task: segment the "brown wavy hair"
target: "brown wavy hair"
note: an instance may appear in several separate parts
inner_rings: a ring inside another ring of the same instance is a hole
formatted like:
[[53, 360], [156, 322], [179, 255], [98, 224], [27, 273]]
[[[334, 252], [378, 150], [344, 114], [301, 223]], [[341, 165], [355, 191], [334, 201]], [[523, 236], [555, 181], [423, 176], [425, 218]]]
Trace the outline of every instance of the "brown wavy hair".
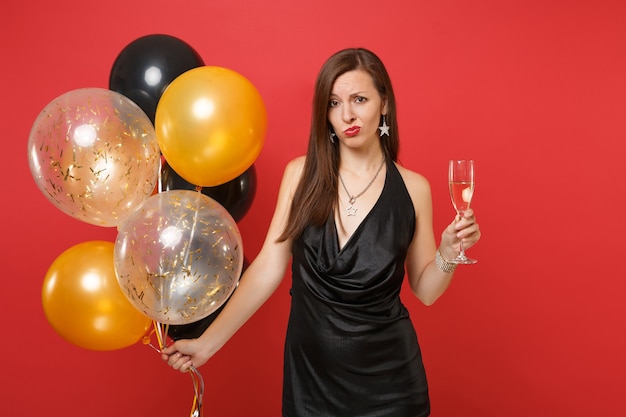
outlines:
[[375, 87], [383, 100], [387, 100], [386, 122], [390, 128], [388, 137], [381, 138], [381, 145], [386, 160], [396, 162], [399, 149], [399, 139], [396, 112], [396, 102], [390, 78], [382, 61], [371, 51], [361, 48], [351, 48], [336, 52], [324, 63], [318, 75], [315, 86], [309, 141], [303, 172], [292, 201], [288, 221], [279, 241], [298, 238], [307, 226], [312, 225], [318, 226], [323, 224], [334, 211], [337, 204], [338, 192], [339, 144], [330, 141], [331, 126], [327, 118], [329, 107], [330, 97], [335, 80], [344, 73], [355, 70], [364, 70], [372, 77]]

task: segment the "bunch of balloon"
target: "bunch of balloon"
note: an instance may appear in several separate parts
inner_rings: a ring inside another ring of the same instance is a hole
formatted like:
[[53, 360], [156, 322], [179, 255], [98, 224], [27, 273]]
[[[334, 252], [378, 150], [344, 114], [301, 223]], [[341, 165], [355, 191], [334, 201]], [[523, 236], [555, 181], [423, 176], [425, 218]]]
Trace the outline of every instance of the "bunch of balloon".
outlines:
[[186, 181], [199, 187], [215, 187], [226, 183], [241, 175], [252, 166], [263, 147], [267, 125], [267, 115], [263, 100], [259, 92], [249, 80], [240, 74], [227, 68], [212, 66], [205, 66], [189, 70], [176, 78], [166, 89], [157, 105], [155, 120], [155, 127], [158, 143], [162, 153], [169, 166]]
[[124, 95], [136, 103], [147, 115], [153, 124], [158, 101], [167, 87], [176, 77], [193, 68], [204, 66], [204, 62], [196, 50], [183, 40], [169, 35], [161, 34], [151, 34], [139, 38], [131, 42], [123, 48], [116, 58], [110, 72], [109, 83], [109, 89]]
[[136, 310], [123, 293], [119, 286], [114, 268], [114, 244], [106, 241], [90, 241], [73, 246], [62, 253], [50, 266], [45, 277], [42, 292], [42, 300], [45, 316], [55, 331], [68, 342], [83, 348], [93, 350], [114, 350], [124, 348], [136, 343], [143, 338], [152, 323], [147, 317]]
[[159, 176], [160, 152], [153, 125], [146, 115], [134, 102], [117, 92], [98, 88], [84, 88], [67, 92], [50, 102], [37, 117], [32, 127], [28, 142], [28, 159], [30, 170], [39, 189], [49, 201], [65, 213], [79, 220], [92, 224], [105, 227], [118, 226], [124, 218], [153, 193]]
[[[244, 258], [241, 236], [235, 221], [225, 208], [209, 197], [197, 191], [183, 190], [170, 190], [153, 195], [131, 214], [119, 228], [119, 233], [115, 243], [114, 261], [117, 280], [125, 295], [137, 310], [153, 320], [158, 342], [157, 352], [165, 347], [169, 325], [184, 325], [199, 321], [217, 311], [229, 298], [237, 286], [243, 267]], [[191, 415], [199, 414], [202, 406], [203, 380], [198, 370], [192, 367], [190, 372], [194, 385], [195, 394]]]

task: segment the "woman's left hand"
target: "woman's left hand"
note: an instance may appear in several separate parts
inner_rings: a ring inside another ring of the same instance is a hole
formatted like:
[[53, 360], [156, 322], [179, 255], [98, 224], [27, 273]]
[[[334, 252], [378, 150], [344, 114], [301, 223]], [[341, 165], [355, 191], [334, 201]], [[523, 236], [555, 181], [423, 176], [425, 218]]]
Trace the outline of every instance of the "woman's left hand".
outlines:
[[477, 243], [481, 236], [480, 229], [472, 209], [467, 209], [461, 218], [458, 214], [455, 218], [443, 231], [441, 240], [440, 249], [442, 256], [446, 259], [452, 259], [459, 254], [461, 242], [465, 251]]

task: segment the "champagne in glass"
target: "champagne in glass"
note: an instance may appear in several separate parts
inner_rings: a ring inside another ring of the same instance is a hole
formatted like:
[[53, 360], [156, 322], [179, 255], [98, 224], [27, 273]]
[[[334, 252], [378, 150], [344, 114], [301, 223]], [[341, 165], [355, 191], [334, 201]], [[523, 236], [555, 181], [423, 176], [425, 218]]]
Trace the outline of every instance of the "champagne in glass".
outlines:
[[[464, 211], [469, 209], [474, 190], [474, 160], [449, 160], [449, 185], [451, 200], [456, 211], [462, 218]], [[475, 264], [477, 260], [466, 257], [461, 241], [460, 246], [460, 252], [456, 258], [448, 261], [449, 263], [462, 264]]]

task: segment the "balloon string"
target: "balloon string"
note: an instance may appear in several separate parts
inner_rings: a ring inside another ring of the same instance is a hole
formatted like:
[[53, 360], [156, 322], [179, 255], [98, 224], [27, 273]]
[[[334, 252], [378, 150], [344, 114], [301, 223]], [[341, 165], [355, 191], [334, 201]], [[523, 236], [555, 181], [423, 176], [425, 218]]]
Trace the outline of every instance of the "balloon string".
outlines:
[[157, 193], [162, 193], [163, 191], [162, 182], [162, 178], [164, 166], [164, 157], [161, 155], [159, 159], [158, 173], [157, 182]]
[[143, 337], [142, 342], [145, 345], [153, 349], [158, 353], [161, 353], [161, 349], [160, 349], [152, 344], [152, 335], [156, 333], [156, 329], [153, 329], [149, 334]]
[[195, 367], [191, 366], [189, 371], [191, 376], [194, 389], [194, 399], [192, 404], [192, 408], [190, 413], [190, 417], [201, 417], [203, 414], [202, 404], [202, 400], [204, 393], [204, 382], [202, 377], [199, 371]]
[[[189, 371], [192, 381], [194, 392], [194, 396], [190, 413], [190, 417], [202, 417], [203, 413], [202, 405], [202, 401], [204, 393], [204, 381], [202, 376], [196, 367], [191, 366]], [[153, 320], [153, 326], [154, 328], [149, 335], [144, 337], [143, 342], [145, 344], [152, 348], [159, 353], [166, 347], [166, 340], [169, 328], [169, 324], [163, 324]], [[151, 343], [151, 335], [154, 333], [157, 339], [158, 348]]]
[[167, 335], [169, 328], [169, 324], [163, 324], [153, 320], [153, 324], [158, 343], [159, 349], [159, 351], [165, 348], [166, 346], [166, 341]]

